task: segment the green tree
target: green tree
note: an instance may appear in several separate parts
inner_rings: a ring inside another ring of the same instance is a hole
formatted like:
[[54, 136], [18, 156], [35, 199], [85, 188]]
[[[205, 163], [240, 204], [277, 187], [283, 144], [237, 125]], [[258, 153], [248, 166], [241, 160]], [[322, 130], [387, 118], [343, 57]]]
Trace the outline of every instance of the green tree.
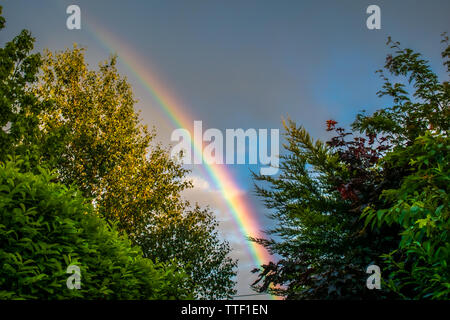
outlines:
[[116, 223], [119, 229], [127, 234], [133, 242], [143, 247], [145, 256], [170, 261], [175, 258], [191, 274], [193, 290], [197, 297], [214, 298], [229, 298], [234, 292], [234, 270], [236, 263], [229, 258], [230, 249], [228, 243], [220, 240], [216, 233], [217, 225], [212, 213], [193, 207], [181, 197], [181, 192], [192, 186], [186, 177], [187, 171], [171, 157], [169, 151], [155, 141], [155, 132], [142, 125], [134, 107], [135, 103], [130, 84], [117, 73], [115, 56], [99, 65], [99, 70], [90, 70], [84, 60], [84, 49], [75, 48], [54, 54], [47, 51], [43, 59], [42, 72], [34, 93], [43, 101], [51, 102], [49, 108], [39, 115], [43, 136], [42, 141], [43, 159], [58, 171], [62, 182], [79, 186], [85, 196], [93, 199], [98, 212], [109, 221]]
[[365, 210], [366, 224], [379, 225], [399, 225], [401, 229], [401, 239], [398, 248], [384, 255], [387, 267], [384, 273], [387, 285], [402, 297], [408, 299], [450, 299], [450, 293], [450, 214], [448, 200], [450, 176], [450, 150], [449, 137], [427, 131], [424, 135], [417, 138], [414, 144], [405, 148], [400, 148], [386, 156], [383, 161], [398, 167], [409, 166], [411, 173], [404, 178], [400, 188], [383, 190], [382, 197], [389, 206], [385, 208], [376, 210], [372, 205]]
[[[192, 288], [196, 293], [196, 297], [201, 299], [230, 298], [235, 292], [233, 279], [235, 275], [236, 261], [232, 260], [228, 255], [231, 249], [228, 243], [220, 240], [217, 229], [218, 224], [210, 211], [199, 207], [189, 208], [189, 203], [185, 202], [185, 208], [182, 215], [169, 213], [157, 214], [153, 217], [154, 223], [148, 226], [147, 231], [139, 237], [138, 243], [143, 249], [145, 257], [167, 261], [174, 259], [182, 262], [181, 266], [192, 276]], [[195, 264], [190, 262], [195, 260]]]
[[[186, 273], [174, 264], [153, 263], [150, 259], [143, 258], [141, 249], [135, 246], [95, 213], [92, 207], [75, 187], [68, 188], [60, 183], [55, 183], [56, 177], [46, 169], [38, 167], [39, 174], [30, 173], [30, 164], [22, 159], [0, 163], [0, 250], [0, 299], [68, 299], [72, 298], [91, 299], [182, 299], [191, 297]], [[81, 273], [81, 289], [68, 290], [66, 283], [69, 275], [65, 272], [69, 265], [79, 266]]]
[[[440, 81], [437, 75], [431, 68], [428, 61], [422, 58], [421, 54], [407, 48], [402, 48], [399, 42], [393, 42], [390, 37], [387, 43], [394, 51], [394, 55], [388, 55], [384, 68], [395, 78], [391, 79], [386, 76], [383, 70], [377, 70], [384, 82], [383, 87], [378, 93], [379, 97], [386, 96], [391, 97], [394, 104], [390, 107], [386, 107], [375, 112], [371, 115], [358, 114], [356, 121], [352, 124], [353, 129], [361, 132], [381, 134], [395, 145], [399, 147], [413, 144], [416, 138], [425, 134], [429, 130], [448, 134], [450, 123], [450, 111], [448, 107], [450, 98], [450, 85], [448, 81]], [[443, 63], [448, 77], [450, 70], [450, 48], [447, 35], [443, 33], [442, 43], [446, 46], [442, 53]], [[409, 85], [414, 90], [411, 94], [408, 90]]]
[[[403, 49], [398, 42], [391, 44], [396, 50], [396, 55], [387, 57], [386, 67], [393, 75], [406, 77], [414, 89], [414, 93], [410, 94], [401, 83], [392, 83], [385, 77], [385, 88], [379, 94], [392, 96], [396, 104], [391, 108], [379, 111], [370, 116], [360, 115], [355, 123], [355, 127], [363, 130], [383, 132], [391, 141], [398, 141], [394, 149], [381, 162], [379, 166], [387, 170], [405, 173], [400, 179], [400, 185], [394, 188], [387, 188], [381, 193], [382, 203], [369, 205], [365, 211], [366, 225], [394, 225], [400, 227], [401, 241], [396, 249], [385, 253], [387, 273], [387, 285], [401, 297], [409, 299], [449, 299], [450, 294], [449, 241], [449, 210], [448, 206], [449, 158], [449, 111], [450, 87], [448, 81], [440, 81], [429, 65], [421, 56], [410, 49]], [[446, 46], [442, 54], [448, 76], [450, 70], [450, 48], [447, 37], [444, 33], [443, 42]]]
[[[255, 289], [261, 292], [266, 291], [283, 296], [287, 299], [369, 299], [386, 297], [390, 294], [384, 290], [377, 292], [366, 289], [366, 280], [368, 276], [365, 272], [368, 265], [381, 263], [379, 255], [395, 245], [395, 232], [387, 229], [365, 232], [363, 223], [359, 219], [363, 205], [372, 195], [381, 182], [377, 172], [371, 169], [382, 151], [382, 147], [373, 149], [358, 138], [346, 143], [343, 139], [347, 134], [338, 128], [341, 134], [327, 144], [319, 140], [313, 141], [304, 128], [298, 126], [290, 119], [285, 125], [287, 143], [283, 146], [287, 152], [281, 156], [280, 173], [278, 177], [255, 175], [256, 181], [265, 182], [264, 186], [256, 186], [257, 193], [264, 198], [265, 206], [271, 210], [271, 217], [276, 223], [274, 228], [266, 232], [273, 238], [267, 239], [251, 239], [281, 257], [277, 262], [271, 262], [253, 271], [259, 273], [259, 278], [255, 283]], [[330, 131], [337, 122], [331, 121], [328, 123]]]
[[[33, 154], [32, 150], [36, 148], [35, 142], [39, 140], [38, 115], [44, 107], [30, 90], [30, 84], [34, 83], [37, 79], [37, 75], [41, 62], [41, 57], [38, 53], [30, 54], [33, 49], [34, 41], [29, 31], [24, 30], [11, 41], [7, 42], [3, 48], [0, 48], [0, 128], [0, 160], [6, 160], [6, 155], [11, 154]], [[1, 15], [2, 11], [2, 7], [0, 5], [0, 33], [5, 26], [5, 20]]]
[[[313, 142], [305, 130], [291, 121], [285, 126], [287, 139], [286, 154], [282, 158], [280, 177], [255, 176], [256, 180], [268, 183], [265, 188], [257, 186], [257, 193], [263, 197], [277, 225], [267, 233], [276, 237], [269, 239], [252, 239], [282, 257], [277, 263], [272, 262], [255, 271], [259, 273], [257, 290], [274, 292], [290, 299], [303, 298], [438, 298], [448, 298], [448, 171], [449, 87], [448, 81], [441, 82], [421, 55], [410, 49], [401, 49], [399, 42], [387, 41], [396, 52], [386, 58], [385, 69], [399, 81], [393, 81], [379, 71], [384, 83], [379, 95], [393, 97], [393, 106], [380, 109], [371, 115], [359, 114], [352, 126], [353, 133], [336, 127], [337, 121], [328, 120], [328, 131], [335, 131], [337, 135], [325, 144], [320, 141]], [[378, 264], [387, 272], [382, 292], [369, 292], [365, 287], [365, 269], [370, 264]], [[448, 73], [450, 67], [448, 37], [443, 38], [447, 46], [442, 55]], [[408, 85], [415, 91], [410, 95], [407, 90]]]

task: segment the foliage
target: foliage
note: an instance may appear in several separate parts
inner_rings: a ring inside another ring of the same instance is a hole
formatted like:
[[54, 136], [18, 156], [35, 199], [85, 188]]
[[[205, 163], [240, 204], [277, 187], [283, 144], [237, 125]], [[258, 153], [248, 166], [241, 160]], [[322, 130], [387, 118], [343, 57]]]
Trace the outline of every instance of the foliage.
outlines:
[[[393, 75], [401, 78], [397, 83], [385, 76], [382, 70], [377, 70], [384, 82], [383, 87], [378, 93], [379, 97], [386, 96], [393, 98], [394, 105], [377, 111], [371, 115], [359, 114], [353, 125], [353, 129], [370, 133], [382, 134], [396, 145], [411, 145], [417, 137], [424, 135], [427, 130], [431, 130], [448, 133], [450, 122], [450, 111], [448, 107], [450, 100], [450, 85], [448, 81], [439, 81], [438, 77], [431, 69], [427, 60], [422, 59], [421, 55], [408, 48], [402, 49], [399, 42], [394, 42], [389, 38], [388, 43], [395, 51], [394, 56], [388, 55], [386, 60], [385, 69]], [[442, 42], [446, 47], [442, 53], [443, 63], [446, 68], [447, 76], [450, 72], [450, 48], [446, 34], [444, 32]], [[411, 87], [414, 91], [411, 95], [408, 91], [407, 86]]]
[[118, 74], [115, 56], [99, 65], [99, 70], [90, 70], [84, 59], [84, 49], [75, 48], [54, 54], [47, 51], [43, 59], [42, 73], [34, 92], [43, 100], [51, 102], [51, 107], [40, 115], [41, 125], [44, 135], [42, 142], [44, 160], [60, 172], [61, 181], [66, 184], [76, 183], [85, 196], [92, 198], [99, 213], [127, 234], [133, 242], [143, 247], [145, 256], [170, 261], [175, 258], [191, 274], [193, 289], [197, 297], [226, 298], [234, 293], [233, 282], [235, 262], [228, 258], [230, 250], [227, 242], [219, 239], [216, 233], [217, 224], [211, 213], [191, 208], [190, 204], [181, 198], [181, 191], [193, 186], [186, 178], [187, 171], [169, 156], [169, 151], [154, 141], [155, 133], [140, 123], [139, 115], [134, 111], [135, 100], [127, 80]]
[[[181, 266], [191, 275], [192, 287], [198, 299], [217, 298], [229, 298], [236, 293], [233, 281], [235, 274], [236, 262], [227, 256], [231, 249], [228, 243], [220, 240], [217, 230], [218, 224], [210, 211], [196, 206], [191, 209], [186, 202], [183, 216], [170, 213], [156, 216], [152, 219], [156, 221], [147, 227], [147, 231], [139, 238], [138, 243], [143, 249], [145, 256], [152, 259], [158, 258], [163, 261], [169, 261], [174, 258], [182, 262]], [[192, 261], [197, 263], [190, 263]]]
[[[129, 240], [120, 236], [117, 230], [108, 226], [106, 222], [95, 214], [91, 205], [87, 203], [76, 188], [69, 188], [54, 182], [56, 177], [47, 170], [39, 167], [40, 174], [36, 175], [29, 172], [30, 164], [21, 160], [4, 162], [0, 166], [0, 247], [0, 259], [2, 263], [0, 270], [0, 299], [61, 299], [72, 298], [95, 299], [177, 299], [190, 297], [186, 287], [187, 277], [185, 273], [174, 265], [155, 263], [143, 257], [140, 248], [132, 246]], [[81, 290], [69, 290], [66, 285], [66, 281], [70, 274], [66, 274], [66, 268], [70, 265], [78, 265], [81, 270]]]
[[[28, 171], [39, 174], [38, 165], [56, 169], [58, 180], [66, 185], [76, 184], [84, 197], [91, 199], [95, 212], [103, 217], [119, 231], [125, 233], [134, 244], [140, 242], [147, 250], [143, 255], [171, 264], [176, 258], [178, 267], [189, 272], [190, 280], [187, 284], [197, 297], [222, 298], [234, 294], [234, 269], [237, 264], [228, 257], [230, 250], [228, 243], [218, 238], [216, 221], [209, 211], [191, 207], [189, 203], [181, 199], [180, 193], [191, 185], [185, 178], [187, 171], [169, 157], [169, 152], [154, 141], [155, 134], [140, 123], [139, 116], [134, 110], [135, 101], [129, 83], [117, 73], [115, 56], [101, 64], [98, 71], [90, 70], [84, 60], [84, 50], [77, 48], [54, 54], [47, 50], [43, 58], [38, 54], [31, 54], [34, 40], [28, 31], [24, 31], [0, 50], [0, 126], [0, 160], [5, 160], [7, 155], [25, 155], [29, 160]], [[4, 28], [5, 20], [0, 16], [0, 28]], [[172, 235], [165, 234], [169, 230], [173, 231]], [[170, 251], [175, 245], [178, 249]]]
[[[267, 233], [277, 239], [252, 239], [282, 257], [277, 263], [272, 262], [255, 271], [259, 273], [257, 291], [270, 291], [270, 283], [278, 289], [272, 291], [289, 299], [306, 298], [387, 298], [391, 297], [410, 298], [448, 298], [448, 168], [449, 82], [441, 82], [425, 60], [411, 49], [401, 49], [399, 42], [388, 42], [396, 53], [387, 57], [385, 67], [393, 76], [406, 78], [406, 83], [392, 81], [379, 70], [384, 83], [379, 95], [392, 97], [395, 105], [376, 111], [373, 115], [358, 114], [350, 132], [336, 126], [337, 121], [327, 120], [327, 130], [337, 133], [326, 145], [319, 141], [313, 142], [305, 130], [296, 126], [291, 120], [286, 127], [287, 143], [285, 147], [287, 154], [282, 157], [281, 174], [278, 178], [255, 176], [256, 180], [268, 183], [268, 188], [257, 186], [257, 193], [264, 198], [267, 208], [274, 210], [272, 217], [278, 225]], [[383, 291], [370, 294], [363, 288], [367, 276], [362, 272], [368, 264], [379, 264], [385, 272]], [[442, 55], [448, 73], [450, 69], [448, 38], [444, 35], [444, 42], [447, 46]], [[410, 96], [406, 87], [411, 87], [415, 92]], [[354, 134], [355, 138], [348, 140], [347, 136]]]
[[[31, 54], [33, 47], [34, 40], [29, 31], [24, 30], [11, 41], [7, 42], [3, 48], [0, 48], [0, 161], [5, 160], [7, 154], [18, 154], [33, 153], [29, 151], [36, 148], [35, 142], [39, 140], [38, 119], [36, 115], [39, 114], [45, 105], [39, 102], [38, 100], [29, 89], [29, 85], [37, 80], [36, 76], [41, 63], [41, 57], [39, 53]], [[0, 5], [0, 31], [5, 27], [5, 20], [1, 15], [2, 11], [2, 7]]]
[[[256, 187], [259, 195], [264, 197], [266, 206], [273, 211], [271, 217], [278, 222], [276, 228], [269, 230], [268, 234], [276, 236], [278, 239], [252, 239], [282, 257], [277, 263], [272, 262], [264, 266], [256, 283], [261, 281], [263, 285], [255, 286], [258, 291], [271, 291], [288, 299], [357, 299], [385, 297], [389, 292], [374, 293], [366, 288], [365, 283], [367, 277], [366, 266], [379, 263], [379, 256], [385, 248], [391, 248], [394, 234], [389, 230], [378, 231], [371, 233], [363, 232], [364, 225], [359, 220], [361, 205], [377, 186], [378, 172], [370, 171], [378, 151], [371, 151], [360, 138], [347, 142], [342, 138], [346, 135], [341, 128], [336, 129], [341, 133], [327, 144], [318, 140], [314, 142], [304, 128], [299, 127], [291, 120], [285, 124], [287, 142], [284, 146], [287, 152], [282, 158], [279, 177], [255, 176], [256, 180], [269, 183], [270, 188]], [[329, 122], [329, 130], [334, 129], [335, 122]], [[365, 179], [358, 179], [365, 172]], [[276, 289], [268, 287], [272, 283]]]
[[[449, 170], [448, 165], [449, 105], [450, 97], [450, 87], [448, 81], [440, 82], [426, 61], [418, 54], [409, 49], [402, 49], [397, 41], [392, 46], [396, 51], [396, 57], [388, 56], [386, 66], [392, 74], [407, 77], [415, 92], [411, 95], [402, 84], [394, 83], [385, 78], [384, 90], [379, 94], [392, 96], [396, 105], [385, 111], [381, 110], [369, 117], [360, 115], [353, 126], [367, 131], [376, 130], [383, 132], [390, 141], [397, 141], [396, 147], [383, 160], [379, 165], [386, 171], [405, 173], [398, 178], [400, 185], [394, 188], [387, 188], [381, 194], [382, 202], [367, 208], [365, 214], [367, 225], [395, 225], [400, 227], [401, 240], [397, 249], [384, 254], [388, 271], [388, 286], [403, 298], [414, 299], [430, 298], [437, 299], [449, 299], [448, 234], [449, 230], [448, 191]], [[443, 62], [448, 76], [450, 69], [450, 47], [445, 33], [442, 41], [446, 46], [442, 53]], [[392, 120], [403, 126], [385, 126]]]
[[384, 161], [395, 164], [400, 167], [409, 165], [411, 172], [403, 181], [398, 189], [383, 190], [382, 196], [386, 202], [391, 204], [388, 208], [378, 210], [368, 207], [365, 213], [366, 217], [366, 224], [396, 224], [401, 226], [401, 240], [397, 249], [385, 255], [389, 269], [388, 284], [390, 288], [405, 298], [424, 299], [422, 298], [445, 299], [450, 299], [450, 269], [448, 265], [450, 258], [450, 215], [448, 201], [450, 174], [449, 160], [450, 148], [449, 137], [426, 132], [426, 134], [417, 138], [414, 144], [406, 148], [399, 149], [387, 156]]

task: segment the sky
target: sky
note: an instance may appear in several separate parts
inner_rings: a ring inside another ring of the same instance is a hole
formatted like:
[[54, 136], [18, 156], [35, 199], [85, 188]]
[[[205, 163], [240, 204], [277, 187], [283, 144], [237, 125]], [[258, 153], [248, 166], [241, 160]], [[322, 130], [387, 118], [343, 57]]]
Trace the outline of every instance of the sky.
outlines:
[[[440, 33], [450, 30], [450, 0], [368, 1], [346, 0], [275, 1], [155, 0], [146, 1], [92, 0], [40, 0], [0, 0], [7, 23], [5, 30], [0, 33], [0, 44], [9, 40], [26, 27], [36, 39], [36, 50], [62, 50], [76, 43], [87, 48], [86, 58], [93, 69], [111, 54], [124, 55], [123, 47], [104, 44], [97, 34], [97, 27], [107, 31], [142, 59], [142, 68], [150, 68], [158, 74], [158, 79], [181, 102], [180, 107], [190, 119], [202, 121], [204, 129], [217, 128], [223, 132], [227, 129], [282, 129], [281, 119], [289, 117], [307, 129], [314, 138], [326, 139], [325, 120], [334, 119], [347, 127], [362, 108], [370, 113], [389, 104], [390, 100], [378, 98], [376, 94], [383, 84], [375, 71], [383, 66], [385, 58], [390, 51], [386, 44], [387, 36], [423, 54], [438, 75], [444, 76], [440, 58]], [[229, 241], [233, 249], [232, 256], [239, 259], [237, 282], [238, 295], [254, 294], [249, 285], [255, 277], [249, 273], [254, 266], [245, 238], [239, 230], [221, 193], [199, 165], [188, 166], [196, 188], [185, 193], [186, 198], [203, 206], [209, 205], [219, 220], [221, 237]], [[163, 111], [156, 98], [138, 78], [139, 70], [133, 72], [128, 65], [119, 59], [119, 71], [128, 78], [138, 102], [135, 108], [141, 110], [142, 122], [156, 128], [159, 141], [169, 145], [171, 134], [176, 126]], [[273, 223], [267, 216], [268, 212], [255, 194], [250, 169], [258, 171], [259, 165], [223, 165], [235, 181], [241, 195], [253, 210], [262, 229], [269, 228]], [[73, 3], [81, 8], [81, 30], [69, 30], [66, 26], [66, 7]], [[366, 25], [366, 8], [373, 3], [381, 8], [381, 30], [369, 30]], [[268, 298], [263, 295], [250, 298]]]

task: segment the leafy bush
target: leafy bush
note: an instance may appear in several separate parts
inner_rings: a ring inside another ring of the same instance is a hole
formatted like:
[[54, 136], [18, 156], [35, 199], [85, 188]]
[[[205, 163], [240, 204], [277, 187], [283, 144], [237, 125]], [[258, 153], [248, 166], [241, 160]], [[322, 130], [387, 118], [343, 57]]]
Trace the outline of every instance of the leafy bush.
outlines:
[[[336, 131], [337, 135], [325, 144], [311, 139], [305, 129], [290, 121], [286, 127], [286, 153], [281, 156], [280, 173], [278, 177], [255, 176], [256, 180], [265, 183], [256, 189], [271, 211], [275, 226], [266, 233], [274, 238], [251, 239], [281, 257], [276, 263], [271, 262], [253, 271], [259, 275], [254, 287], [261, 292], [270, 292], [291, 299], [375, 299], [396, 298], [415, 299], [419, 298], [448, 299], [450, 294], [448, 185], [449, 181], [449, 122], [450, 86], [448, 81], [440, 81], [427, 60], [411, 49], [404, 49], [389, 37], [388, 44], [395, 52], [388, 56], [383, 70], [378, 71], [384, 83], [378, 95], [392, 98], [393, 104], [368, 115], [360, 112], [352, 126], [352, 132], [336, 126], [337, 121], [327, 120], [328, 131]], [[370, 263], [380, 265], [385, 283], [380, 290], [367, 290], [365, 269]], [[446, 73], [450, 75], [450, 47], [447, 35], [443, 34], [442, 43], [446, 46], [441, 54]]]
[[[39, 101], [38, 97], [33, 94], [30, 89], [30, 85], [36, 82], [39, 69], [41, 65], [41, 57], [39, 53], [32, 53], [34, 45], [34, 39], [29, 31], [23, 29], [20, 34], [4, 44], [0, 49], [0, 157], [0, 161], [5, 161], [8, 154], [31, 154], [38, 149], [41, 139], [37, 114], [40, 114], [46, 105], [43, 101]], [[5, 20], [2, 16], [2, 7], [0, 4], [0, 33], [5, 26]], [[2, 34], [0, 37], [2, 40], [6, 37]]]
[[[94, 214], [93, 207], [82, 197], [77, 189], [52, 182], [55, 177], [47, 169], [39, 168], [40, 174], [33, 174], [27, 170], [28, 164], [23, 160], [15, 160], [0, 164], [0, 299], [63, 299], [72, 298], [95, 299], [172, 299], [189, 298], [186, 288], [187, 277], [184, 272], [170, 265], [153, 262], [149, 259], [143, 258], [141, 249], [131, 245], [129, 240], [122, 237], [114, 227], [110, 227], [103, 219]], [[81, 288], [71, 290], [67, 288], [66, 280], [73, 274], [66, 274], [68, 265], [78, 265], [81, 271]]]
[[391, 206], [385, 209], [375, 210], [370, 207], [366, 210], [366, 224], [378, 224], [397, 225], [401, 227], [401, 239], [398, 249], [391, 252], [385, 256], [389, 271], [387, 283], [390, 288], [405, 298], [417, 298], [450, 299], [450, 268], [448, 264], [450, 260], [450, 215], [448, 201], [450, 174], [449, 160], [450, 146], [448, 137], [428, 131], [425, 135], [417, 138], [414, 144], [405, 148], [401, 148], [388, 155], [384, 161], [400, 167], [409, 165], [411, 173], [403, 181], [400, 188], [383, 191], [382, 198]]

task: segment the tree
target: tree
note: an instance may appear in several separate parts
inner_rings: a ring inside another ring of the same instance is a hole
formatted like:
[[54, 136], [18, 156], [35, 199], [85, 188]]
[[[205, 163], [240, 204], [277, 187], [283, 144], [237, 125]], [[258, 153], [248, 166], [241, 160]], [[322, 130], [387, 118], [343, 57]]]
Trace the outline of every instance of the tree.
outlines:
[[[347, 134], [340, 128], [335, 129], [340, 133], [327, 144], [319, 140], [314, 142], [304, 128], [299, 127], [292, 121], [284, 122], [287, 142], [284, 146], [287, 153], [281, 157], [280, 173], [278, 177], [255, 175], [256, 180], [268, 183], [267, 187], [256, 186], [257, 193], [264, 198], [265, 204], [272, 212], [271, 217], [277, 222], [275, 228], [268, 230], [268, 234], [277, 238], [252, 240], [264, 246], [273, 254], [279, 255], [282, 259], [262, 266], [262, 270], [254, 269], [260, 275], [254, 286], [259, 292], [268, 291], [292, 299], [348, 299], [381, 298], [388, 296], [390, 292], [374, 292], [366, 288], [366, 266], [380, 263], [379, 255], [387, 248], [393, 248], [395, 233], [391, 230], [375, 230], [370, 233], [363, 231], [364, 225], [360, 221], [361, 207], [379, 183], [378, 173], [372, 170], [373, 163], [382, 151], [383, 147], [372, 149], [371, 145], [359, 137], [347, 142], [344, 138]], [[328, 130], [334, 130], [335, 121], [329, 121]]]
[[[256, 181], [268, 182], [268, 188], [257, 186], [257, 193], [263, 197], [278, 225], [267, 232], [279, 239], [252, 239], [282, 257], [277, 263], [272, 262], [255, 271], [259, 273], [256, 289], [260, 291], [272, 291], [289, 299], [304, 298], [444, 298], [448, 296], [448, 195], [447, 189], [448, 171], [446, 158], [449, 123], [449, 82], [440, 82], [425, 60], [410, 49], [400, 49], [400, 43], [389, 41], [396, 54], [387, 56], [385, 69], [395, 76], [405, 77], [416, 91], [410, 96], [404, 83], [394, 83], [379, 70], [384, 83], [380, 96], [387, 95], [393, 97], [394, 105], [377, 111], [372, 115], [359, 114], [352, 126], [354, 132], [348, 132], [343, 128], [336, 127], [337, 121], [327, 120], [327, 130], [337, 133], [326, 145], [320, 141], [314, 142], [303, 128], [298, 128], [292, 120], [285, 126], [287, 133], [286, 155], [282, 157], [280, 177], [255, 176]], [[380, 265], [387, 275], [382, 292], [369, 292], [365, 288], [365, 268], [369, 264]], [[442, 55], [448, 72], [450, 51], [448, 44]], [[275, 289], [271, 289], [270, 284], [275, 284]], [[350, 135], [356, 136], [349, 140]]]
[[418, 137], [414, 144], [405, 148], [401, 148], [388, 155], [384, 161], [400, 167], [408, 166], [412, 172], [402, 180], [402, 184], [396, 189], [384, 190], [381, 195], [388, 207], [380, 209], [373, 206], [367, 207], [364, 213], [367, 225], [397, 225], [401, 227], [401, 241], [396, 249], [384, 254], [386, 261], [386, 283], [391, 289], [405, 299], [450, 299], [450, 293], [450, 240], [449, 236], [450, 226], [450, 214], [448, 200], [450, 176], [449, 158], [450, 150], [449, 137], [441, 134], [427, 132], [422, 136]]
[[[15, 162], [5, 164], [1, 190], [1, 237], [2, 249], [0, 253], [2, 263], [1, 280], [1, 298], [44, 298], [53, 293], [55, 298], [81, 297], [86, 298], [189, 298], [191, 287], [184, 270], [172, 260], [167, 259], [165, 264], [157, 263], [142, 258], [143, 253], [118, 236], [118, 232], [108, 226], [105, 222], [94, 215], [92, 208], [80, 204], [87, 201], [71, 188], [69, 192], [59, 185], [48, 189], [44, 186], [50, 182], [49, 173], [43, 168], [60, 161], [58, 154], [64, 142], [62, 132], [42, 130], [42, 118], [54, 111], [46, 98], [38, 95], [36, 84], [39, 69], [42, 65], [41, 54], [32, 54], [34, 40], [28, 31], [24, 30], [0, 50], [0, 126], [0, 161], [5, 161], [9, 157], [22, 155], [27, 161], [20, 161], [20, 174]], [[87, 287], [75, 294], [70, 294], [65, 285], [65, 271], [61, 271], [62, 262], [66, 262], [71, 258], [82, 257], [82, 269]], [[33, 205], [37, 193], [42, 196], [43, 203], [47, 201], [55, 206], [38, 211]], [[60, 225], [68, 234], [55, 232], [47, 234]], [[5, 19], [0, 15], [0, 30], [5, 27]], [[61, 180], [72, 184], [67, 177], [57, 176]], [[72, 244], [58, 243], [67, 240]], [[71, 200], [72, 195], [78, 199]], [[67, 194], [62, 198], [61, 193]], [[112, 225], [117, 222], [109, 221]]]
[[84, 49], [76, 48], [55, 54], [47, 51], [44, 57], [39, 83], [34, 92], [43, 100], [51, 102], [51, 107], [39, 116], [44, 138], [42, 139], [43, 159], [59, 172], [61, 181], [66, 184], [77, 184], [86, 197], [92, 198], [98, 212], [109, 221], [116, 223], [119, 229], [127, 234], [134, 243], [143, 246], [145, 256], [170, 262], [174, 257], [191, 275], [193, 289], [197, 297], [216, 298], [230, 297], [234, 292], [234, 270], [236, 263], [229, 258], [230, 249], [228, 243], [219, 239], [216, 232], [217, 225], [211, 213], [191, 206], [180, 195], [182, 191], [193, 186], [186, 178], [187, 171], [171, 157], [169, 151], [154, 141], [155, 133], [142, 124], [134, 108], [135, 102], [131, 88], [125, 79], [117, 73], [115, 56], [99, 65], [99, 71], [90, 70], [84, 60]]
[[[6, 155], [11, 154], [33, 154], [32, 150], [36, 147], [35, 142], [39, 140], [38, 120], [37, 116], [46, 105], [41, 103], [30, 90], [30, 84], [34, 83], [37, 79], [37, 75], [41, 62], [41, 57], [38, 53], [30, 54], [33, 49], [34, 41], [29, 31], [24, 30], [11, 41], [7, 42], [4, 48], [0, 48], [0, 156], [0, 160], [6, 160]], [[5, 20], [1, 15], [2, 11], [2, 7], [0, 5], [0, 32], [5, 26]]]
[[[450, 112], [449, 108], [450, 90], [448, 81], [439, 81], [438, 77], [431, 69], [427, 60], [422, 59], [421, 55], [408, 48], [402, 49], [399, 42], [393, 42], [390, 37], [387, 43], [395, 51], [394, 56], [388, 54], [384, 68], [392, 75], [401, 78], [395, 83], [384, 74], [383, 70], [377, 70], [384, 82], [383, 87], [378, 93], [379, 97], [388, 96], [393, 99], [394, 105], [379, 110], [371, 115], [359, 114], [352, 126], [354, 130], [369, 133], [377, 133], [383, 135], [399, 147], [413, 144], [416, 138], [424, 135], [426, 131], [430, 130], [447, 134], [450, 126]], [[447, 47], [442, 51], [443, 64], [447, 69], [447, 76], [450, 72], [450, 48], [448, 44], [448, 38], [444, 32], [442, 42]], [[407, 91], [406, 82], [415, 90], [412, 94]]]
[[181, 266], [191, 275], [192, 288], [196, 293], [196, 297], [201, 299], [228, 298], [235, 294], [233, 278], [235, 275], [236, 261], [232, 260], [228, 255], [231, 249], [228, 243], [220, 240], [217, 230], [218, 224], [210, 211], [199, 207], [189, 208], [189, 203], [185, 201], [185, 207], [183, 215], [177, 214], [155, 214], [154, 221], [138, 239], [138, 243], [143, 249], [145, 258], [158, 259], [162, 261], [168, 261], [175, 259], [182, 262]]
[[[29, 172], [30, 163], [21, 159], [0, 163], [0, 244], [0, 259], [2, 263], [0, 270], [0, 299], [67, 299], [71, 298], [92, 299], [182, 299], [191, 297], [187, 274], [175, 264], [154, 263], [149, 259], [143, 258], [141, 248], [131, 245], [130, 241], [119, 234], [115, 228], [110, 226], [94, 212], [92, 205], [87, 202], [76, 188], [69, 188], [59, 183], [55, 183], [56, 177], [46, 169], [38, 167], [39, 175]], [[69, 275], [65, 270], [70, 266], [80, 267], [81, 288], [70, 290], [66, 285]]]
[[[400, 227], [401, 241], [396, 249], [385, 253], [387, 276], [387, 285], [402, 298], [413, 299], [449, 299], [450, 294], [449, 241], [448, 235], [450, 227], [449, 222], [448, 194], [449, 170], [449, 109], [450, 87], [448, 81], [440, 82], [425, 60], [418, 54], [409, 49], [401, 49], [398, 41], [391, 46], [396, 50], [396, 57], [389, 56], [386, 62], [386, 66], [392, 74], [407, 77], [415, 90], [411, 96], [401, 83], [392, 84], [386, 77], [384, 89], [380, 94], [393, 96], [396, 105], [385, 111], [380, 111], [371, 116], [360, 115], [354, 126], [367, 131], [381, 131], [389, 138], [398, 142], [395, 148], [380, 162], [380, 167], [388, 168], [392, 171], [401, 171], [406, 173], [400, 180], [400, 184], [395, 188], [388, 188], [381, 193], [382, 203], [368, 206], [364, 213], [366, 225], [394, 225]], [[448, 76], [450, 70], [450, 48], [447, 35], [443, 34], [443, 43], [447, 45], [442, 54]], [[393, 119], [404, 126], [389, 126]]]

